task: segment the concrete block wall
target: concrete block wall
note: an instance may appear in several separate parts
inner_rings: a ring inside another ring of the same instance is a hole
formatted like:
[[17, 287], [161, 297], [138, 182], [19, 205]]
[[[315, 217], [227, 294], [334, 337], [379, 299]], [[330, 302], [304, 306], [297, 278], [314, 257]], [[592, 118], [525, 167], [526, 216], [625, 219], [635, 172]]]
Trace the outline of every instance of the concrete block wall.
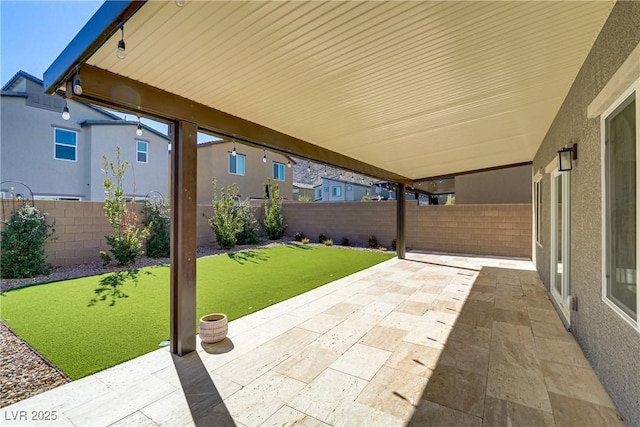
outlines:
[[[408, 249], [480, 255], [531, 258], [532, 238], [532, 213], [530, 204], [419, 206], [413, 201], [408, 201], [406, 207], [406, 244]], [[378, 202], [308, 203], [284, 202], [283, 207], [283, 217], [288, 225], [287, 235], [291, 236], [300, 231], [313, 240], [317, 240], [319, 234], [323, 233], [338, 245], [343, 236], [358, 244], [365, 244], [371, 234], [375, 235], [380, 245], [390, 248], [392, 240], [396, 237], [396, 203], [391, 201]]]

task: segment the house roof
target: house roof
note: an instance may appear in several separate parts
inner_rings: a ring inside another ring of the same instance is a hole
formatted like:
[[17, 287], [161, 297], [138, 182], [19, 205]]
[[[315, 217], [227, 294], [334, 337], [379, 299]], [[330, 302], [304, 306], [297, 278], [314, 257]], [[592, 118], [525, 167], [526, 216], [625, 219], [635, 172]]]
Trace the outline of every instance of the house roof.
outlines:
[[314, 189], [316, 186], [310, 184], [306, 184], [297, 182], [293, 182], [293, 186], [296, 187], [304, 189]]
[[[615, 2], [611, 0], [594, 2], [350, 2], [188, 2], [181, 8], [173, 2], [106, 2], [45, 73], [47, 91], [55, 90], [71, 78], [77, 65], [94, 77], [95, 91], [85, 97], [129, 110], [158, 107], [145, 103], [162, 97], [133, 98], [113, 95], [107, 90], [121, 83], [144, 93], [180, 96], [185, 107], [200, 106], [215, 110], [225, 121], [214, 124], [226, 135], [241, 134], [249, 141], [293, 155], [331, 161], [334, 166], [355, 165], [351, 170], [402, 182], [493, 167], [531, 162]], [[119, 29], [121, 21], [126, 27], [127, 58], [119, 61], [113, 52], [121, 36]], [[167, 107], [163, 116], [188, 121], [184, 108]]]
[[[13, 92], [13, 88], [19, 83], [21, 79], [26, 79], [44, 87], [44, 81], [22, 70], [19, 70], [2, 88], [1, 96], [18, 97], [28, 97], [28, 94], [23, 92]], [[113, 120], [122, 120], [122, 118], [99, 107], [89, 104], [84, 104], [89, 108], [106, 116]]]
[[[130, 121], [121, 119], [116, 121], [102, 120], [86, 120], [80, 123], [80, 127], [93, 126], [109, 126], [114, 125], [123, 126], [121, 125], [130, 126], [137, 126], [139, 121]], [[166, 135], [160, 132], [155, 129], [148, 126], [143, 123], [140, 124], [144, 130], [162, 138], [170, 142], [170, 138]]]

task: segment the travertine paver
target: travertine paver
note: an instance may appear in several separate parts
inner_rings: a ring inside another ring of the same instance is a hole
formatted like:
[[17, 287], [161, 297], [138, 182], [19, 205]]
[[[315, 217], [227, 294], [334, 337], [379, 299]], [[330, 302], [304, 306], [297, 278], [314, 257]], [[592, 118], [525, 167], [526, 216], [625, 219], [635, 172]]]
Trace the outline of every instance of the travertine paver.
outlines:
[[[148, 426], [217, 425], [383, 426], [421, 425], [517, 426], [624, 425], [572, 335], [564, 329], [530, 261], [416, 253], [408, 253], [408, 260], [391, 260], [230, 323], [229, 338], [221, 343], [198, 345], [198, 352], [178, 359], [165, 348], [2, 409], [3, 425], [137, 425]], [[10, 417], [20, 411], [56, 411], [55, 422], [21, 422]]]

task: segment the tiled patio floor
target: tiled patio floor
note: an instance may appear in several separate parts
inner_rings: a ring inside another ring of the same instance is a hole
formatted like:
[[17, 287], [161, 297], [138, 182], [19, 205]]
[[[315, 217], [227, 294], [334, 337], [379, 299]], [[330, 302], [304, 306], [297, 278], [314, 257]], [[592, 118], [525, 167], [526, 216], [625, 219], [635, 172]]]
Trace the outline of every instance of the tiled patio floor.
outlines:
[[[68, 384], [1, 410], [3, 425], [21, 424], [10, 421], [21, 411], [56, 411], [57, 421], [41, 424], [58, 425], [212, 426], [217, 425], [336, 425], [359, 426], [386, 425], [553, 426], [622, 425], [616, 410], [570, 333], [565, 331], [530, 261], [410, 253], [407, 260], [392, 260], [230, 323], [230, 339], [214, 345], [198, 345], [198, 351], [182, 358], [174, 357], [164, 348], [86, 378]], [[38, 425], [32, 420], [22, 425]]]

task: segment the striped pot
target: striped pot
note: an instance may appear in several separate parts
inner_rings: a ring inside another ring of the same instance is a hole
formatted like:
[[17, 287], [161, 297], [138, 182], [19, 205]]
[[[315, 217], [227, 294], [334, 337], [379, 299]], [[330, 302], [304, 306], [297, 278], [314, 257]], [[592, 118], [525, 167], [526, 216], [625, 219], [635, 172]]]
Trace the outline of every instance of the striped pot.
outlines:
[[202, 316], [200, 320], [200, 338], [203, 343], [213, 343], [221, 341], [227, 336], [228, 326], [228, 320], [226, 314], [217, 313]]

